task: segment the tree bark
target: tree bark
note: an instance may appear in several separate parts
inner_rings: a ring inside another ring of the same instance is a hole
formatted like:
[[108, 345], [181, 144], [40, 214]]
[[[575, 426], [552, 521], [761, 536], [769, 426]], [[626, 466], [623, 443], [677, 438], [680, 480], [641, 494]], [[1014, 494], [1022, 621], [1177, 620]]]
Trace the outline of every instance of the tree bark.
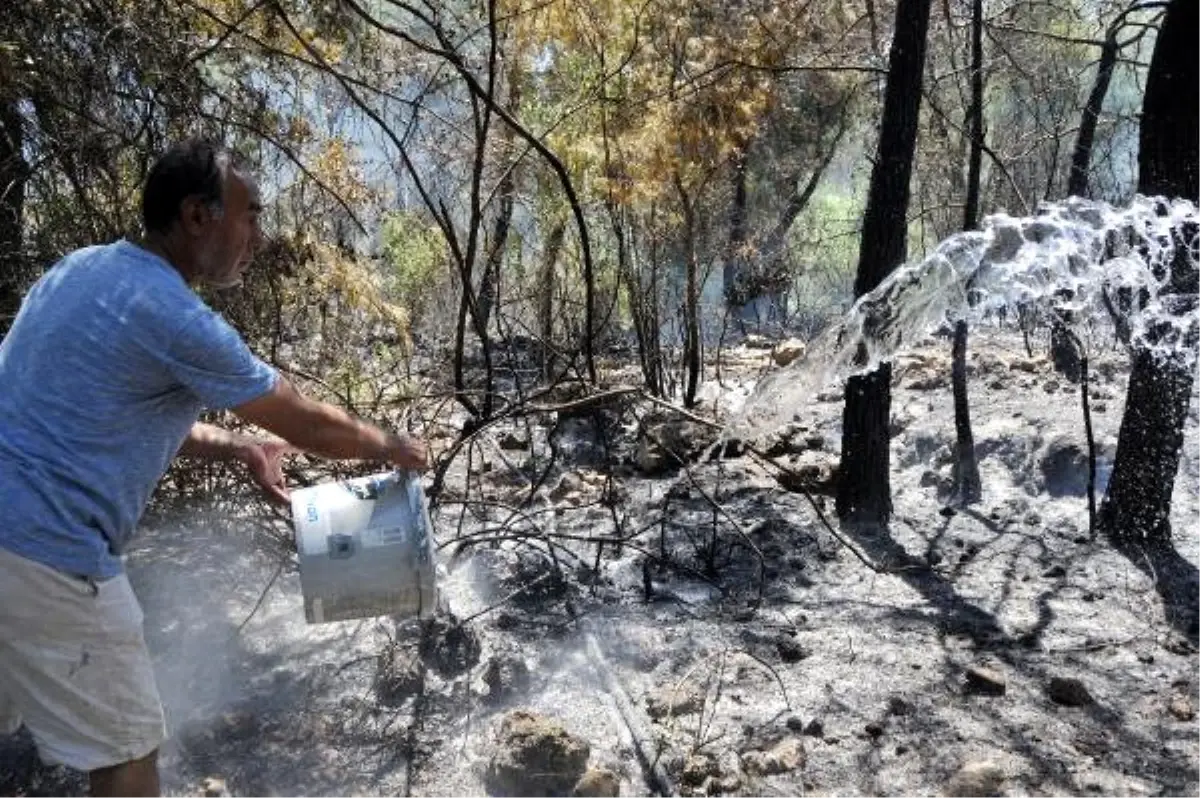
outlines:
[[968, 121], [970, 132], [970, 143], [963, 230], [975, 230], [978, 226], [981, 183], [981, 171], [984, 140], [983, 123], [983, 105], [984, 93], [982, 44], [983, 10], [982, 0], [972, 0], [971, 43], [971, 102], [968, 111]]
[[696, 243], [697, 230], [695, 205], [677, 174], [675, 182], [684, 216], [685, 292], [683, 312], [684, 320], [684, 351], [685, 385], [683, 399], [684, 406], [689, 408], [694, 406], [701, 376], [702, 362], [700, 345], [699, 314], [700, 291], [699, 282], [699, 266]]
[[0, 338], [6, 332], [20, 305], [22, 282], [24, 278], [23, 241], [23, 217], [25, 186], [28, 170], [22, 151], [24, 141], [21, 117], [15, 100], [0, 100]]
[[[854, 287], [856, 297], [868, 293], [906, 259], [907, 212], [910, 194], [910, 180], [917, 135], [931, 0], [899, 0], [896, 10], [896, 26], [889, 57], [889, 68], [877, 160], [873, 167], [861, 241], [859, 263]], [[845, 394], [841, 461], [836, 501], [837, 514], [843, 519], [886, 525], [891, 513], [889, 461], [890, 363], [885, 363], [871, 373], [849, 378]]]
[[956, 457], [953, 471], [955, 499], [961, 506], [979, 502], [982, 495], [981, 481], [975, 449], [970, 417], [965, 356], [968, 340], [968, 324], [960, 319], [955, 325], [952, 352], [952, 384], [955, 414], [956, 444]]
[[[1089, 193], [1090, 160], [1099, 118], [1107, 93], [1119, 51], [1118, 36], [1123, 15], [1108, 28], [1102, 47], [1095, 80], [1084, 108], [1072, 155], [1067, 191], [1069, 195], [1086, 197]], [[1059, 311], [1050, 320], [1050, 354], [1055, 370], [1075, 384], [1080, 378], [1080, 367], [1083, 354], [1068, 326], [1073, 320], [1066, 311]]]
[[743, 321], [743, 309], [749, 298], [743, 284], [747, 267], [745, 248], [748, 239], [747, 218], [747, 168], [748, 154], [744, 149], [735, 156], [732, 167], [733, 200], [730, 213], [730, 233], [723, 274], [724, 291], [727, 307], [739, 322]]
[[[1188, 340], [1170, 357], [1157, 357], [1153, 351], [1135, 341], [1126, 403], [1118, 439], [1118, 448], [1108, 489], [1100, 507], [1100, 530], [1118, 541], [1166, 545], [1171, 540], [1170, 507], [1183, 439], [1183, 429], [1194, 381], [1196, 340]], [[1172, 0], [1163, 21], [1147, 76], [1140, 135], [1139, 193], [1197, 200], [1200, 159], [1198, 155], [1200, 77], [1195, 56], [1195, 35], [1198, 20], [1196, 0]], [[1184, 243], [1197, 232], [1189, 229], [1175, 234], [1176, 255], [1165, 278], [1163, 304], [1181, 316], [1196, 308], [1200, 277], [1195, 259]]]
[[1099, 526], [1101, 531], [1120, 540], [1165, 543], [1171, 539], [1170, 511], [1173, 489], [1183, 441], [1183, 429], [1193, 384], [1193, 370], [1183, 363], [1163, 364], [1151, 351], [1140, 349], [1134, 352], [1124, 412], [1118, 439], [1118, 448], [1108, 488], [1100, 508]]
[[[952, 390], [955, 413], [956, 443], [956, 456], [953, 475], [955, 501], [964, 506], [978, 502], [981, 498], [981, 482], [971, 426], [966, 363], [968, 328], [966, 321], [960, 320], [955, 323], [951, 362]], [[972, 0], [971, 84], [971, 102], [968, 111], [968, 125], [971, 132], [963, 229], [972, 230], [978, 227], [981, 167], [984, 140], [983, 121], [982, 28], [983, 13], [982, 0]]]
[[538, 289], [538, 326], [541, 342], [543, 378], [550, 379], [556, 367], [555, 350], [553, 343], [554, 323], [554, 293], [556, 266], [565, 234], [565, 222], [556, 222], [550, 229], [544, 244]]
[[1100, 113], [1110, 84], [1118, 53], [1117, 36], [1121, 26], [1113, 25], [1108, 31], [1102, 48], [1095, 81], [1084, 108], [1081, 122], [1072, 156], [1068, 185], [1068, 195], [1087, 197], [1089, 184], [1090, 160]]

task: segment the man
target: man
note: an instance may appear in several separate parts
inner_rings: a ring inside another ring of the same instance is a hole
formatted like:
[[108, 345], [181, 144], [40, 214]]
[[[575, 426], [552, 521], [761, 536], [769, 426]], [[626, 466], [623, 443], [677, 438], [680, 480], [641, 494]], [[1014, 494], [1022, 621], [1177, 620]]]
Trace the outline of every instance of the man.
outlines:
[[[309, 400], [250, 351], [232, 328], [201, 301], [190, 285], [236, 286], [258, 240], [259, 201], [255, 185], [222, 148], [193, 139], [173, 147], [152, 167], [143, 193], [144, 240], [76, 250], [50, 269], [31, 290], [0, 350], [0, 733], [11, 733], [24, 721], [44, 759], [88, 772], [93, 795], [158, 795], [157, 750], [165, 735], [163, 716], [143, 635], [141, 610], [123, 571], [121, 555], [157, 482], [175, 454], [241, 461], [255, 481], [277, 500], [288, 500], [279, 459], [294, 447], [322, 456], [387, 461], [407, 469], [426, 468], [425, 443], [372, 426], [331, 405]], [[202, 408], [227, 409], [284, 440], [261, 440], [196, 422]]]

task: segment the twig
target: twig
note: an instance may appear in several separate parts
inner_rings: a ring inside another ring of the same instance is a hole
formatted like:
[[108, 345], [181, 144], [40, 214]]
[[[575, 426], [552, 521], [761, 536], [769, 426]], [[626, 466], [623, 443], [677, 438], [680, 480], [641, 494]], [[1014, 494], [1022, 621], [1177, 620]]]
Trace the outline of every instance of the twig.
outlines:
[[546, 572], [535, 579], [521, 586], [495, 603], [461, 620], [458, 625], [463, 626], [477, 618], [490, 612], [502, 606], [524, 592], [549, 578], [555, 572]]
[[1107, 648], [1122, 646], [1157, 635], [1159, 630], [1153, 628], [1124, 639], [1118, 640], [1099, 642], [1077, 646], [1070, 646], [1058, 648], [1051, 648], [1041, 649], [1042, 653], [1050, 654], [1095, 651]]
[[235, 630], [235, 636], [241, 633], [243, 629], [255, 615], [263, 603], [267, 594], [283, 570], [285, 563], [281, 561], [278, 565], [273, 575], [259, 596], [256, 603], [251, 611]]
[[692, 473], [690, 466], [680, 455], [670, 449], [655, 435], [648, 430], [643, 430], [644, 434], [655, 444], [677, 461], [685, 475], [691, 484], [710, 505], [726, 519], [757, 558], [759, 565], [759, 599], [761, 602], [765, 589], [765, 578], [766, 561], [765, 557], [738, 520], [702, 486]]
[[1097, 530], [1096, 485], [1096, 447], [1091, 417], [1088, 392], [1089, 385], [1088, 358], [1085, 353], [1081, 358], [1080, 368], [1081, 372], [1081, 383], [1080, 388], [1082, 409], [1088, 449], [1088, 504], [1089, 536], [1091, 540], [1095, 541]]
[[757, 662], [769, 671], [775, 679], [779, 686], [784, 699], [786, 710], [791, 711], [792, 709], [788, 695], [782, 679], [775, 668], [749, 650], [742, 649], [742, 653], [746, 655]]
[[1063, 330], [1069, 335], [1074, 346], [1080, 354], [1080, 395], [1088, 453], [1088, 502], [1089, 538], [1094, 542], [1097, 533], [1096, 494], [1096, 448], [1093, 430], [1088, 393], [1089, 383], [1089, 366], [1086, 351], [1081, 340], [1075, 331], [1064, 326]]

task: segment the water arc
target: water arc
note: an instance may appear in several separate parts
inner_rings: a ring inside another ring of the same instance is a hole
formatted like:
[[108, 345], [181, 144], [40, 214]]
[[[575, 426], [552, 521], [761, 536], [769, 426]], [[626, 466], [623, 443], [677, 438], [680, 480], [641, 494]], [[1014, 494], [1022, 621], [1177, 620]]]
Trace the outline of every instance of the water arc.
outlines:
[[[843, 317], [810, 343], [806, 357], [763, 378], [729, 426], [732, 435], [760, 435], [790, 422], [792, 411], [832, 385], [839, 385], [851, 376], [872, 370], [948, 321], [963, 319], [974, 325], [997, 323], [1019, 308], [1045, 320], [1055, 317], [1077, 326], [1114, 320], [1124, 325], [1129, 341], [1159, 357], [1182, 359], [1185, 368], [1195, 368], [1199, 317], [1194, 278], [1200, 256], [1200, 222], [1194, 202], [1137, 196], [1125, 208], [1077, 198], [1042, 205], [1032, 217], [1015, 217], [1002, 213], [987, 217], [979, 230], [954, 234], [938, 244], [928, 256], [895, 269], [876, 289], [858, 299]], [[1180, 280], [1180, 270], [1192, 276]]]

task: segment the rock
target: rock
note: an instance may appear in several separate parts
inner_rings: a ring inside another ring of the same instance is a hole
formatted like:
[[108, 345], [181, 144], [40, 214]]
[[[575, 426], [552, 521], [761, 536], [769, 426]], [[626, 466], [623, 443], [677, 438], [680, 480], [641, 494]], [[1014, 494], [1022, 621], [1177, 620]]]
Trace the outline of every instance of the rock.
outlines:
[[896, 696], [891, 696], [888, 702], [888, 713], [895, 716], [906, 716], [912, 714], [914, 707], [912, 703], [902, 697]]
[[495, 750], [485, 770], [484, 780], [490, 794], [502, 796], [567, 796], [584, 775], [590, 751], [589, 743], [570, 734], [555, 720], [523, 710], [509, 712], [500, 723]]
[[764, 335], [753, 333], [749, 333], [742, 339], [742, 345], [749, 349], [773, 349], [773, 342]]
[[690, 420], [663, 414], [648, 414], [643, 420], [639, 434], [634, 459], [639, 470], [648, 475], [658, 475], [677, 468], [680, 460], [690, 462], [716, 442], [719, 432], [711, 427]]
[[521, 656], [506, 654], [499, 654], [489, 658], [483, 669], [482, 679], [489, 689], [487, 696], [488, 702], [497, 702], [528, 689], [530, 682], [530, 672], [527, 664]]
[[719, 766], [715, 758], [707, 754], [699, 753], [688, 756], [684, 762], [680, 777], [681, 784], [688, 786], [697, 787], [706, 783], [708, 779], [721, 776]]
[[788, 338], [775, 346], [771, 354], [772, 358], [776, 365], [784, 367], [805, 355], [807, 346], [804, 342], [796, 338]]
[[530, 444], [528, 440], [511, 431], [503, 433], [499, 438], [497, 444], [500, 449], [513, 451], [526, 450], [530, 449]]
[[1018, 359], [1011, 362], [1009, 368], [1012, 370], [1032, 374], [1036, 373], [1044, 368], [1047, 362], [1044, 358], [1041, 357], [1032, 359]]
[[1180, 721], [1193, 721], [1196, 717], [1196, 712], [1189, 698], [1185, 696], [1175, 696], [1171, 701], [1168, 707], [1170, 714]]
[[748, 751], [742, 754], [742, 764], [747, 774], [764, 776], [785, 773], [805, 766], [805, 752], [801, 741], [795, 738], [786, 738], [767, 751], [757, 750]]
[[1078, 496], [1087, 496], [1089, 459], [1086, 449], [1078, 443], [1065, 437], [1057, 437], [1047, 442], [1039, 459], [1039, 467], [1046, 490], [1053, 497]]
[[802, 733], [805, 727], [805, 726], [801, 718], [793, 715], [788, 717], [786, 721], [786, 727], [791, 731], [798, 733]]
[[790, 638], [783, 638], [776, 642], [776, 647], [781, 659], [785, 663], [795, 663], [809, 656], [810, 652], [803, 648], [800, 643]]
[[555, 488], [550, 491], [550, 498], [556, 500], [562, 500], [572, 494], [579, 494], [583, 491], [585, 484], [580, 476], [574, 472], [569, 472], [564, 474]]
[[576, 784], [572, 792], [572, 796], [584, 796], [594, 798], [610, 798], [620, 795], [619, 785], [620, 781], [616, 773], [605, 768], [589, 768]]
[[207, 798], [216, 798], [229, 795], [225, 780], [222, 778], [211, 776], [203, 779], [201, 783], [201, 790], [203, 795]]
[[962, 796], [968, 798], [980, 798], [999, 795], [1005, 776], [1000, 767], [990, 761], [968, 762], [951, 778], [944, 791], [946, 796]]
[[916, 375], [907, 387], [913, 390], [932, 391], [945, 389], [949, 386], [950, 382], [949, 374], [940, 373], [924, 374]]
[[1095, 701], [1081, 680], [1073, 677], [1060, 677], [1051, 677], [1047, 690], [1047, 693], [1051, 700], [1061, 705], [1068, 706], [1083, 706], [1091, 704]]
[[969, 693], [985, 695], [1002, 695], [1006, 693], [1006, 681], [1003, 674], [982, 666], [972, 666], [966, 670], [966, 691]]
[[1066, 576], [1067, 570], [1061, 565], [1054, 565], [1043, 572], [1042, 576], [1045, 578], [1049, 578], [1054, 579]]
[[660, 689], [647, 698], [647, 712], [651, 718], [656, 720], [668, 716], [684, 715], [699, 711], [704, 706], [704, 696], [702, 692], [693, 686], [686, 684], [678, 687], [668, 686]]
[[781, 429], [765, 443], [764, 453], [769, 457], [774, 458], [797, 453], [806, 450], [808, 444], [804, 440], [809, 432], [809, 426], [799, 423], [791, 423]]
[[873, 721], [866, 724], [864, 731], [869, 738], [873, 739], [877, 739], [883, 735], [885, 730], [882, 724], [878, 722]]
[[709, 777], [701, 787], [701, 792], [705, 795], [711, 796], [736, 794], [738, 790], [742, 788], [742, 781], [736, 773], [727, 775], [723, 777]]
[[804, 727], [803, 732], [804, 735], [818, 738], [824, 737], [824, 730], [822, 720], [815, 718]]

